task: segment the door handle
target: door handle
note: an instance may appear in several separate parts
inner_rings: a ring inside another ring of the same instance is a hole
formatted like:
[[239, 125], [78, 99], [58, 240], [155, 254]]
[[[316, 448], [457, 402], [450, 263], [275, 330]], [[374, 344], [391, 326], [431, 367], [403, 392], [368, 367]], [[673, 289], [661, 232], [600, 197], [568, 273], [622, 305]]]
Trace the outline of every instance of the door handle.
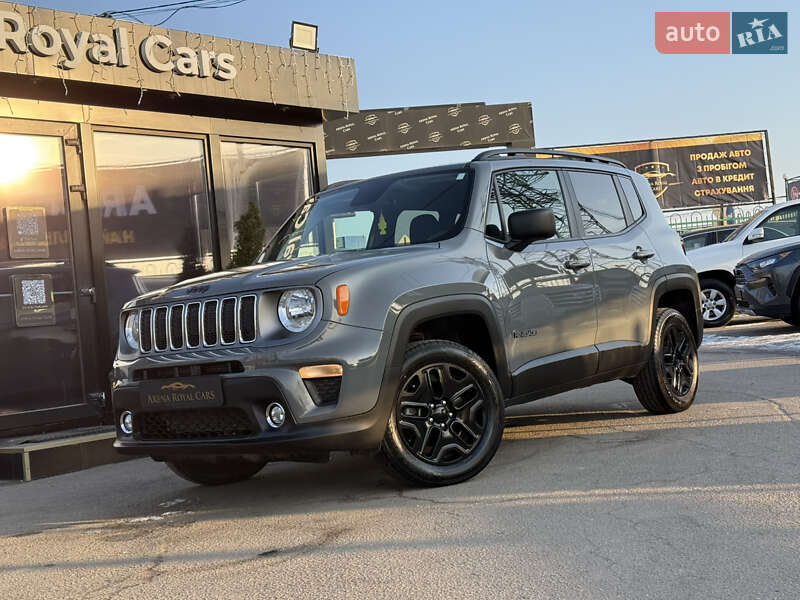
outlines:
[[645, 249], [641, 247], [637, 247], [635, 251], [632, 256], [635, 260], [645, 261], [654, 256], [654, 251]]
[[573, 271], [577, 271], [581, 269], [586, 268], [590, 266], [590, 262], [585, 260], [577, 259], [568, 259], [564, 264], [565, 267]]
[[79, 292], [81, 296], [88, 297], [90, 298], [92, 303], [96, 303], [96, 292], [95, 287], [87, 287], [83, 288], [80, 288]]

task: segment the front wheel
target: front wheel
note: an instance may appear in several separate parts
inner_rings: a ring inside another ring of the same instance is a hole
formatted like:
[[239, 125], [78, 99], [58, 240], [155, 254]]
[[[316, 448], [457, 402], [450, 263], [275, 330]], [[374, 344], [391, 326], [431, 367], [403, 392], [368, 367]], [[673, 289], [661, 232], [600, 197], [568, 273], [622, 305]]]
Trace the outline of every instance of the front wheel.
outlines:
[[681, 412], [693, 404], [697, 389], [699, 376], [699, 364], [695, 339], [690, 327], [681, 313], [673, 309], [659, 309], [653, 333], [651, 354], [647, 363], [633, 381], [634, 390], [642, 406], [650, 412], [658, 414]]
[[449, 485], [469, 479], [481, 471], [492, 459], [501, 441], [504, 423], [503, 394], [496, 376], [482, 358], [464, 346], [449, 341], [433, 340], [418, 343], [410, 347], [405, 356], [398, 391], [381, 449], [382, 456], [394, 472], [412, 484], [431, 486]]
[[209, 486], [229, 484], [245, 480], [253, 476], [266, 465], [267, 460], [263, 459], [252, 460], [237, 456], [230, 457], [200, 458], [183, 459], [166, 462], [167, 466], [175, 473], [184, 479], [193, 483]]
[[734, 293], [730, 286], [724, 282], [717, 279], [704, 279], [700, 281], [701, 291], [701, 298], [703, 319], [705, 328], [711, 328], [724, 326], [733, 318], [736, 306], [736, 302]]

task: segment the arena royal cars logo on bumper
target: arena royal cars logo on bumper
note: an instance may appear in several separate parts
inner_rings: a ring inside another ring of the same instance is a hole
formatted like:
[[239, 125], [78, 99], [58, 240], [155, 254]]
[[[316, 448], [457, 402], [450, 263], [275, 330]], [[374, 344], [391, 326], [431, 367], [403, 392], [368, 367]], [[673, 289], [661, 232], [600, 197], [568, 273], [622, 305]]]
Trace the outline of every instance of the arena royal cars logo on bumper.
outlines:
[[788, 54], [788, 12], [655, 12], [655, 47], [661, 54]]

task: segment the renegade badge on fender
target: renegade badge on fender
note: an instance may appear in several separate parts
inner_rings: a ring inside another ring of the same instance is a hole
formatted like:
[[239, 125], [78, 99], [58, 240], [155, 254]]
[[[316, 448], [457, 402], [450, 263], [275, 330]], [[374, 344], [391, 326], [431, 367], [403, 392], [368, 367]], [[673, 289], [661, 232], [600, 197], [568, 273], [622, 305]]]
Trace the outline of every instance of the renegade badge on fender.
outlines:
[[417, 485], [453, 484], [472, 477], [489, 463], [501, 442], [506, 406], [614, 379], [628, 380], [645, 409], [655, 413], [679, 412], [692, 405], [699, 380], [697, 350], [702, 338], [698, 278], [682, 251], [678, 235], [668, 227], [646, 180], [612, 159], [535, 149], [486, 151], [467, 164], [405, 172], [332, 187], [308, 199], [281, 228], [254, 266], [197, 278], [135, 299], [122, 308], [120, 345], [113, 372], [113, 403], [118, 433], [115, 445], [122, 453], [148, 455], [167, 464], [183, 478], [207, 485], [246, 479], [272, 460], [325, 460], [331, 451], [377, 451], [396, 473]]

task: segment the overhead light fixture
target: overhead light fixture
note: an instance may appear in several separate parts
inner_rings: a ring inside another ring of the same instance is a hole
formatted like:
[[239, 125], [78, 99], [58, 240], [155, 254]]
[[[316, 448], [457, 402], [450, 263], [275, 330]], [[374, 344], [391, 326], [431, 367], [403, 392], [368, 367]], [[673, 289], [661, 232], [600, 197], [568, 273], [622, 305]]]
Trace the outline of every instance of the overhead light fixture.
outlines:
[[290, 47], [292, 48], [316, 52], [318, 52], [317, 37], [318, 27], [315, 25], [294, 21], [292, 23], [292, 31], [290, 39]]

